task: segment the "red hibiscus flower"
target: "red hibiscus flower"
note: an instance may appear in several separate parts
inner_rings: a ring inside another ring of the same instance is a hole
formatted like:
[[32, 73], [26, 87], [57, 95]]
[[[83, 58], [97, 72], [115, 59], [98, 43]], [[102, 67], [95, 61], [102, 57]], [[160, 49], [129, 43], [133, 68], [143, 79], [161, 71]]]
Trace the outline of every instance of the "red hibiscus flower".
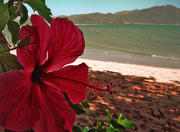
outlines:
[[27, 25], [21, 28], [20, 35], [21, 39], [30, 36], [31, 38], [30, 43], [34, 43], [19, 50], [17, 50], [17, 56], [20, 63], [24, 68], [23, 70], [10, 71], [0, 75], [0, 123], [4, 128], [16, 131], [22, 131], [32, 129], [36, 132], [57, 132], [72, 131], [72, 128], [75, 121], [75, 113], [70, 106], [62, 93], [65, 92], [73, 103], [79, 103], [85, 98], [86, 92], [86, 87], [84, 84], [88, 84], [88, 67], [83, 63], [77, 66], [65, 65], [74, 62], [83, 52], [85, 43], [82, 32], [70, 21], [64, 18], [63, 19], [57, 18], [52, 20], [50, 26], [43, 20], [43, 18], [37, 15], [33, 15], [31, 18], [32, 26]]

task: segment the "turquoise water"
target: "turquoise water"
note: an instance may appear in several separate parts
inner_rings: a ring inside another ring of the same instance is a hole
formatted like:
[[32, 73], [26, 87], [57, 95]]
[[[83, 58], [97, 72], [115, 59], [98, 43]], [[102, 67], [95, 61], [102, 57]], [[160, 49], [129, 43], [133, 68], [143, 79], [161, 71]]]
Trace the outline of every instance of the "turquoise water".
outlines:
[[172, 25], [147, 25], [125, 24], [116, 25], [112, 24], [102, 24], [100, 25], [78, 25], [81, 30], [83, 31], [85, 38], [86, 44], [86, 48], [91, 49], [98, 49], [111, 50], [120, 51], [139, 54], [148, 55], [153, 57], [166, 58], [178, 60], [180, 60], [180, 26]]

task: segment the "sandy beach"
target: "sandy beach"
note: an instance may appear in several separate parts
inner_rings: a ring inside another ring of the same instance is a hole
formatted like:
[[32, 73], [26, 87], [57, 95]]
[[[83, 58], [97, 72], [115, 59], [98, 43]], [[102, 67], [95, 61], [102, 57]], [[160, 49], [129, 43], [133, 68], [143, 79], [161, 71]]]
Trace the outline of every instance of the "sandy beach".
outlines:
[[180, 69], [164, 68], [149, 66], [133, 64], [119, 63], [118, 62], [102, 61], [86, 59], [82, 59], [80, 58], [76, 60], [74, 64], [78, 64], [84, 62], [90, 67], [90, 69], [97, 71], [109, 71], [121, 73], [123, 75], [133, 75], [143, 77], [153, 77], [156, 81], [161, 82], [170, 82], [168, 83], [180, 82]]
[[[88, 92], [86, 100], [88, 102], [93, 113], [93, 118], [87, 114], [77, 116], [76, 124], [83, 127], [88, 126], [92, 128], [96, 126], [96, 120], [104, 120], [107, 124], [107, 117], [105, 109], [109, 109], [114, 119], [117, 119], [119, 113], [122, 113], [124, 117], [135, 121], [136, 125], [132, 128], [127, 130], [127, 132], [180, 132], [180, 73], [180, 69], [163, 68], [150, 66], [146, 66], [133, 64], [120, 63], [116, 62], [101, 61], [86, 59], [79, 59], [74, 63], [76, 64], [84, 62], [90, 67], [89, 74], [89, 82], [93, 84], [98, 84], [99, 82], [103, 86], [113, 83], [116, 86], [112, 89], [117, 92], [112, 95], [105, 93], [99, 95], [95, 95]], [[97, 93], [97, 91], [94, 92]]]

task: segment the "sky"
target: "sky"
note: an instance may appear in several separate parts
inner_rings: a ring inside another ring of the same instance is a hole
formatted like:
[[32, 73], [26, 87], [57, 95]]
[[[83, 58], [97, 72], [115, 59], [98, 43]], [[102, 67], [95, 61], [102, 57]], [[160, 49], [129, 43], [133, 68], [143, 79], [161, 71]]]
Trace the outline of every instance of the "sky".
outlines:
[[64, 15], [81, 14], [85, 14], [95, 12], [107, 13], [111, 12], [112, 13], [124, 10], [130, 10], [148, 8], [153, 6], [162, 5], [166, 5], [168, 4], [173, 5], [180, 8], [180, 0], [46, 0], [46, 3], [48, 7], [52, 10], [53, 16]]
[[[180, 0], [46, 0], [46, 2], [47, 6], [51, 9], [53, 16], [64, 15], [83, 14], [91, 13], [95, 12], [108, 13], [112, 13], [120, 11], [127, 10], [142, 9], [151, 7], [156, 6], [167, 5], [169, 4], [177, 7], [180, 8]], [[32, 10], [29, 12], [32, 13]]]

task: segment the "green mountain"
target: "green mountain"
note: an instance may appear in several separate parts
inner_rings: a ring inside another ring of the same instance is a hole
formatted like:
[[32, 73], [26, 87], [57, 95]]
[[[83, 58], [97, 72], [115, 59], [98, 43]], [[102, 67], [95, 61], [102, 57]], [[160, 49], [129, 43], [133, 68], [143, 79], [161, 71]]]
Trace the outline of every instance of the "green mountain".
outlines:
[[171, 5], [166, 5], [168, 6], [157, 6], [150, 8], [140, 10], [124, 11], [113, 13], [115, 14], [110, 13], [104, 14], [100, 13], [96, 13], [84, 14], [68, 16], [68, 18], [74, 22], [75, 23], [105, 23], [124, 24], [165, 24], [180, 25], [180, 8], [177, 8]]

